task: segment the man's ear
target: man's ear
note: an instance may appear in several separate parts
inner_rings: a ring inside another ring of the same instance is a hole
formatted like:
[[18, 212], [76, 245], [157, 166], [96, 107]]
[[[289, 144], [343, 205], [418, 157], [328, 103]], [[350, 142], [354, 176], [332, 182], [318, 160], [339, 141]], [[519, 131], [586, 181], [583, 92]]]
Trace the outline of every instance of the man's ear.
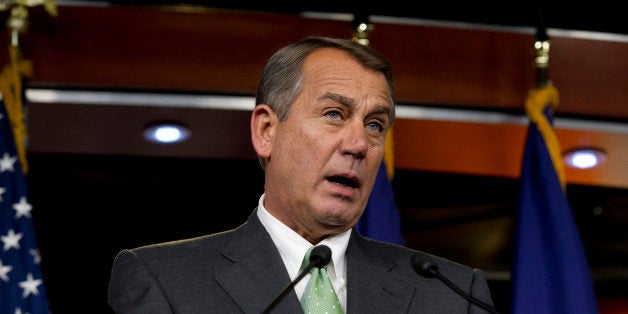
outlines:
[[250, 122], [251, 136], [252, 143], [257, 155], [263, 158], [270, 158], [275, 133], [278, 122], [278, 118], [272, 109], [267, 105], [261, 104], [255, 106], [252, 113]]

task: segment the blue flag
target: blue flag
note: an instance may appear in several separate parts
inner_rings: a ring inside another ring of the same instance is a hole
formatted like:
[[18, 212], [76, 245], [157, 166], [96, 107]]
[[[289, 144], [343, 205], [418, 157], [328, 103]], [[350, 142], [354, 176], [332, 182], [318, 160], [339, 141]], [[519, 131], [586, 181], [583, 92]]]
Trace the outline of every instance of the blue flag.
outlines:
[[398, 210], [396, 206], [394, 192], [392, 185], [387, 173], [387, 168], [384, 161], [380, 166], [374, 186], [369, 198], [365, 211], [355, 227], [358, 232], [363, 235], [376, 240], [402, 245], [405, 245], [402, 235], [400, 218]]
[[530, 118], [521, 173], [520, 202], [516, 225], [512, 286], [512, 300], [511, 305], [513, 314], [541, 313], [598, 313], [592, 278], [582, 242], [569, 204], [564, 189], [565, 185], [557, 140], [552, 128], [552, 106], [557, 106], [558, 96], [556, 89], [550, 86], [545, 88], [531, 91], [526, 102], [526, 110]]
[[46, 290], [43, 282], [39, 251], [37, 246], [31, 212], [32, 208], [28, 198], [26, 178], [22, 170], [17, 151], [12, 130], [4, 101], [0, 101], [0, 243], [1, 247], [0, 252], [0, 313], [23, 313], [38, 314], [49, 313]]

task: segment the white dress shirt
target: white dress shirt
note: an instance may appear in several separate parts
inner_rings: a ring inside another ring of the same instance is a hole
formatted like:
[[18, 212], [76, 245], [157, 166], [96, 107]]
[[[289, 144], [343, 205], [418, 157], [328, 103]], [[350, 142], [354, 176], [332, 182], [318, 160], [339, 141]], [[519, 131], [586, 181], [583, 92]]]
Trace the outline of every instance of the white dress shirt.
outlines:
[[[262, 194], [259, 200], [259, 204], [257, 214], [262, 224], [269, 233], [278, 250], [292, 281], [302, 272], [300, 267], [307, 250], [313, 245], [294, 231], [271, 215], [264, 206], [264, 194]], [[343, 308], [346, 313], [346, 301], [347, 297], [346, 286], [346, 258], [345, 254], [350, 236], [350, 229], [342, 234], [324, 239], [319, 244], [328, 246], [332, 252], [332, 259], [326, 267], [329, 276]], [[294, 287], [300, 301], [306, 285], [311, 275], [307, 274]]]

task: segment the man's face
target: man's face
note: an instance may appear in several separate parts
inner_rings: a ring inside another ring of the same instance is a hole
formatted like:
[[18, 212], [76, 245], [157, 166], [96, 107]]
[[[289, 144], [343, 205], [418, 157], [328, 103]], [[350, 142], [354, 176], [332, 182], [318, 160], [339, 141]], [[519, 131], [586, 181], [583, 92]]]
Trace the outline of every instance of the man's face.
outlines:
[[391, 122], [391, 96], [385, 77], [382, 73], [365, 68], [343, 51], [325, 48], [316, 51], [307, 58], [303, 70], [303, 87], [286, 120], [277, 124], [269, 162], [266, 169], [267, 174], [265, 206], [270, 212], [307, 239], [340, 233], [354, 226], [363, 212], [367, 202], [383, 157], [386, 134]]

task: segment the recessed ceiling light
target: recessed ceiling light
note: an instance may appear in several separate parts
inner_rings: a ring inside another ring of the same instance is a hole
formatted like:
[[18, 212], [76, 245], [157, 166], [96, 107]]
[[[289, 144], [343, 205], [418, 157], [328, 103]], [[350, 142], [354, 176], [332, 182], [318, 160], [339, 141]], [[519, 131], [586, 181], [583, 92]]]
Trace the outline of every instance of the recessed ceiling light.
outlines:
[[169, 144], [181, 142], [185, 140], [190, 137], [191, 133], [189, 129], [185, 126], [179, 123], [165, 122], [167, 123], [160, 123], [152, 124], [145, 128], [143, 134], [145, 138], [149, 141], [161, 144]]
[[597, 166], [601, 163], [606, 160], [606, 153], [604, 150], [597, 148], [580, 148], [574, 149], [568, 151], [563, 154], [564, 161], [566, 165], [576, 168], [581, 169], [587, 169], [592, 168]]

